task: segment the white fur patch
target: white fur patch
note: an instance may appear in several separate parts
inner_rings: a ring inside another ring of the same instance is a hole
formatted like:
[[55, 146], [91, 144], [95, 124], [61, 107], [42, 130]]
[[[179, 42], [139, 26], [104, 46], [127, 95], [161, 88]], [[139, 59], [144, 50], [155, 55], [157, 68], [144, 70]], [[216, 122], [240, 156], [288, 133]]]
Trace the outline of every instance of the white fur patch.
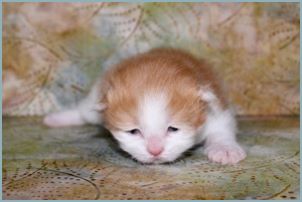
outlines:
[[[210, 111], [207, 117], [205, 124], [205, 128], [204, 135], [205, 137], [209, 137], [212, 139], [218, 138], [225, 141], [228, 140], [233, 140], [235, 139], [236, 127], [236, 123], [232, 113], [230, 110], [222, 110], [224, 111], [216, 112], [214, 113]], [[212, 134], [217, 134], [218, 137], [215, 137], [217, 136]]]
[[167, 100], [165, 95], [163, 94], [148, 94], [140, 101], [139, 112], [139, 119], [140, 125], [143, 130], [145, 135], [165, 135], [165, 134], [167, 127], [168, 121], [167, 108], [166, 110], [167, 104]]

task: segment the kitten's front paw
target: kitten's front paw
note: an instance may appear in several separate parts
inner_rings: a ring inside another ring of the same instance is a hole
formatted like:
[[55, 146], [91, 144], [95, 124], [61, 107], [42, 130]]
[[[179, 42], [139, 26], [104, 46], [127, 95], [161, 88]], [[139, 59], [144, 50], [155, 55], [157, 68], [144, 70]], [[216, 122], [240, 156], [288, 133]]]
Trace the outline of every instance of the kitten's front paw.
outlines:
[[217, 144], [209, 145], [205, 150], [206, 155], [207, 153], [208, 158], [210, 161], [220, 163], [224, 165], [227, 164], [235, 164], [242, 160], [246, 157], [246, 154], [244, 150], [236, 143], [236, 144], [225, 145], [221, 144]]

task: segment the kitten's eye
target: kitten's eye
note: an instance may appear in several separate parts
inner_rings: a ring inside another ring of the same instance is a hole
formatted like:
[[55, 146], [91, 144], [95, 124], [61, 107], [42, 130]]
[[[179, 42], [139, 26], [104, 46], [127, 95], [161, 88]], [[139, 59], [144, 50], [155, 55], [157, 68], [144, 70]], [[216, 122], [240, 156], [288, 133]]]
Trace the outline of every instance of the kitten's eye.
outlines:
[[168, 132], [175, 132], [179, 130], [178, 128], [170, 126], [169, 128], [168, 126]]
[[134, 129], [130, 130], [126, 132], [133, 135], [139, 135], [140, 134], [140, 130], [138, 129]]

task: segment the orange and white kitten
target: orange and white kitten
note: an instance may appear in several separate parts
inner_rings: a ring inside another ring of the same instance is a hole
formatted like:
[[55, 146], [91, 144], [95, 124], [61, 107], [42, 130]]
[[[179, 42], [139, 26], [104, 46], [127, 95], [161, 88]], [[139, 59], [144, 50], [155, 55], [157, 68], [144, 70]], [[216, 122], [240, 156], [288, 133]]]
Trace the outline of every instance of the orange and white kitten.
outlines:
[[121, 148], [130, 154], [139, 161], [146, 163], [160, 163], [173, 161], [189, 148], [205, 140], [205, 153], [211, 161], [226, 164], [234, 164], [245, 158], [245, 152], [236, 141], [236, 123], [233, 115], [227, 104], [215, 75], [207, 64], [182, 51], [171, 49], [155, 49], [146, 53], [135, 56], [123, 61], [106, 72], [102, 78], [97, 81], [87, 98], [80, 103], [76, 108], [52, 114], [45, 117], [44, 123], [51, 127], [57, 127], [87, 124], [103, 124], [119, 142]]

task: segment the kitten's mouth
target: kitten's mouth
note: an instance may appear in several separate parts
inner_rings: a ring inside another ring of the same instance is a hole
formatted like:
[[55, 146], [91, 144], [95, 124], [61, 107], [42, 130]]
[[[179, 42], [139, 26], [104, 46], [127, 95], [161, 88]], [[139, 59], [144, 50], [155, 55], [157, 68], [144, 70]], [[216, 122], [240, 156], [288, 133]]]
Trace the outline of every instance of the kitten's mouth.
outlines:
[[152, 158], [146, 160], [146, 159], [141, 160], [136, 158], [133, 158], [133, 160], [134, 160], [138, 163], [139, 163], [143, 165], [150, 165], [163, 164], [169, 162], [159, 157], [154, 157]]
[[157, 165], [159, 164], [164, 165], [168, 165], [176, 163], [180, 161], [182, 161], [186, 158], [192, 155], [192, 152], [197, 148], [193, 148], [186, 151], [184, 152], [176, 158], [174, 159], [166, 159], [160, 156], [149, 158], [151, 159], [146, 160], [142, 160], [134, 159], [138, 162], [144, 165]]
[[144, 165], [155, 165], [168, 163], [168, 162], [163, 160], [157, 159], [150, 161], [145, 162], [147, 161], [144, 162], [140, 161], [140, 163], [142, 163]]
[[152, 164], [160, 164], [166, 162], [162, 159], [157, 157], [154, 157], [152, 161]]
[[136, 160], [140, 163], [144, 165], [153, 165], [164, 164], [162, 165], [166, 164], [170, 164], [176, 161], [174, 160], [170, 160], [164, 159], [161, 157], [154, 157], [148, 160]]

